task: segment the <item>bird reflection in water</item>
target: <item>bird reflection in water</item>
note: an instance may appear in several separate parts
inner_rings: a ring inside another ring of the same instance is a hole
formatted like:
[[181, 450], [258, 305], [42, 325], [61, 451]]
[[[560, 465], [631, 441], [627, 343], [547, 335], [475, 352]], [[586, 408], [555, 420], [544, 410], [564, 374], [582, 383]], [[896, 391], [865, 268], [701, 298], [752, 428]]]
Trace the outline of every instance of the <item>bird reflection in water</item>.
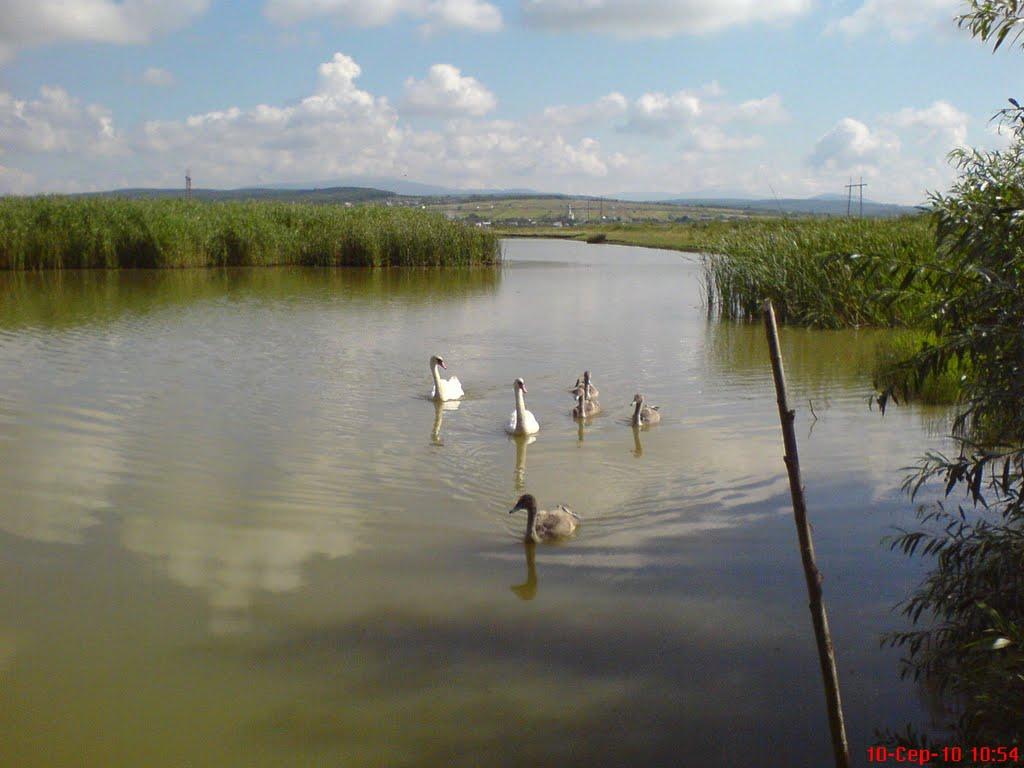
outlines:
[[457, 411], [461, 404], [461, 401], [433, 401], [435, 413], [432, 431], [431, 442], [435, 445], [442, 446], [444, 443], [441, 437], [441, 432], [443, 421], [443, 415], [445, 411]]
[[527, 446], [535, 441], [537, 437], [530, 435], [513, 435], [509, 438], [514, 441], [516, 446], [516, 452], [514, 476], [514, 484], [515, 490], [520, 491], [525, 487], [525, 479]]
[[511, 586], [510, 589], [518, 597], [522, 600], [533, 600], [537, 592], [537, 578], [535, 562], [536, 543], [530, 539], [526, 539], [523, 543], [526, 559], [527, 572], [526, 581], [521, 584]]
[[632, 452], [635, 458], [640, 458], [643, 454], [643, 448], [640, 437], [641, 428], [637, 426], [633, 426], [632, 429], [634, 440], [634, 448]]

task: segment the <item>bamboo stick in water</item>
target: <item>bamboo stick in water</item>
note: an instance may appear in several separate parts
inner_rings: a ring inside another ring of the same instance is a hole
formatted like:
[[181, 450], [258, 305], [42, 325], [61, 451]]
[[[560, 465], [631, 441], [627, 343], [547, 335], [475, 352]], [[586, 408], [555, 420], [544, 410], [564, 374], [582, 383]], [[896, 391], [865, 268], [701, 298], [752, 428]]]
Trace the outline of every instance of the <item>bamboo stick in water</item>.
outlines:
[[767, 300], [764, 307], [765, 323], [785, 449], [784, 459], [788, 474], [796, 526], [824, 686], [836, 768], [849, 768], [850, 762], [849, 750], [845, 728], [835, 656], [821, 585], [822, 578], [816, 564], [811, 529], [807, 517], [794, 424], [795, 412], [789, 408], [784, 370], [779, 344], [775, 314], [771, 301]]

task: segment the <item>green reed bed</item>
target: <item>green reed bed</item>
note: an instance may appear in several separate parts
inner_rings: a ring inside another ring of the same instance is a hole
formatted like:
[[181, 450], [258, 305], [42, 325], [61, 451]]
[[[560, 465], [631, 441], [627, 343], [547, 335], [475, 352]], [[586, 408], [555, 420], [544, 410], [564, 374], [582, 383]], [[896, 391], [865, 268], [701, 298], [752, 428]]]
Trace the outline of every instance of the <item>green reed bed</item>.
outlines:
[[[764, 300], [770, 297], [781, 319], [790, 323], [828, 328], [864, 326], [899, 327], [914, 324], [927, 297], [898, 290], [907, 270], [936, 262], [934, 225], [927, 216], [890, 219], [766, 219], [745, 221], [719, 230], [705, 243], [704, 274], [709, 307], [730, 318], [757, 316]], [[858, 268], [858, 260], [849, 256], [876, 257], [900, 265], [900, 269], [865, 271]]]
[[266, 202], [208, 202], [177, 200], [138, 200], [103, 198], [38, 197], [34, 198], [0, 198], [0, 269], [147, 268], [296, 265], [319, 266], [468, 266], [500, 262], [499, 240], [494, 234], [445, 219], [442, 215], [409, 208], [366, 206], [347, 208], [341, 206]]

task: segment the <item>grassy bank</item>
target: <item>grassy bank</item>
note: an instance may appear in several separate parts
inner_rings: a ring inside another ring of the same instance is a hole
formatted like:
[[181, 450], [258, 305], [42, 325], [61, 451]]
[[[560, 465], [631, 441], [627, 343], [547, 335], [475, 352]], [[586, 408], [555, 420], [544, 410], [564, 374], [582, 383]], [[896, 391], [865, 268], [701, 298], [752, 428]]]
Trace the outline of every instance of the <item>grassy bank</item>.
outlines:
[[935, 236], [932, 222], [924, 216], [889, 219], [803, 218], [760, 218], [661, 225], [629, 225], [594, 228], [503, 230], [506, 235], [571, 237], [584, 240], [617, 243], [703, 253], [708, 305], [726, 317], [739, 318], [757, 315], [765, 298], [771, 298], [781, 319], [796, 324], [830, 328], [862, 326], [900, 327], [912, 324], [924, 298], [905, 294], [897, 300], [890, 300], [905, 272], [876, 271], [872, 274], [858, 274], [844, 257], [850, 254], [885, 257], [910, 266], [928, 263], [935, 259]]
[[425, 266], [493, 264], [500, 260], [500, 244], [494, 234], [447, 220], [441, 215], [408, 208], [360, 207], [262, 202], [209, 203], [197, 201], [45, 197], [37, 198], [0, 198], [0, 269], [141, 268], [296, 265], [315, 266]]

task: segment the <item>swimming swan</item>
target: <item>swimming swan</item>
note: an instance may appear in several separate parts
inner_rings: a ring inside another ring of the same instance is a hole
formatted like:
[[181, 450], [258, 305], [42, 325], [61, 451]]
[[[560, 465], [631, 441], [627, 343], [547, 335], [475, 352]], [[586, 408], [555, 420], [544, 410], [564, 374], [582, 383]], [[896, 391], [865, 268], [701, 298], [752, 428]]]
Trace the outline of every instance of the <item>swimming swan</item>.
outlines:
[[661, 416], [657, 406], [646, 406], [643, 394], [636, 394], [633, 401], [634, 411], [631, 421], [631, 425], [635, 427], [640, 427], [647, 426], [659, 423]]
[[582, 379], [578, 378], [574, 387], [570, 389], [570, 393], [576, 396], [583, 390], [586, 394], [587, 398], [592, 400], [597, 398], [599, 394], [598, 390], [593, 384], [591, 380], [591, 375], [589, 370], [584, 372]]
[[572, 413], [573, 418], [579, 420], [590, 418], [598, 414], [601, 409], [599, 403], [595, 400], [587, 399], [584, 395], [584, 390], [582, 387], [578, 390], [577, 399], [577, 405], [573, 408]]
[[430, 367], [434, 383], [430, 398], [436, 401], [458, 400], [465, 394], [458, 378], [454, 376], [446, 380], [441, 378], [438, 367], [447, 369], [445, 362], [440, 356], [435, 355], [430, 358]]
[[580, 518], [566, 506], [560, 505], [552, 510], [538, 510], [534, 496], [530, 494], [523, 494], [518, 500], [515, 506], [510, 510], [510, 514], [523, 510], [527, 512], [527, 526], [525, 540], [534, 542], [551, 541], [566, 538], [574, 533], [580, 522]]
[[515, 400], [516, 404], [515, 410], [511, 414], [505, 428], [508, 433], [516, 435], [527, 435], [537, 433], [540, 428], [539, 423], [530, 411], [526, 409], [524, 396], [527, 390], [523, 378], [517, 378], [514, 383]]

